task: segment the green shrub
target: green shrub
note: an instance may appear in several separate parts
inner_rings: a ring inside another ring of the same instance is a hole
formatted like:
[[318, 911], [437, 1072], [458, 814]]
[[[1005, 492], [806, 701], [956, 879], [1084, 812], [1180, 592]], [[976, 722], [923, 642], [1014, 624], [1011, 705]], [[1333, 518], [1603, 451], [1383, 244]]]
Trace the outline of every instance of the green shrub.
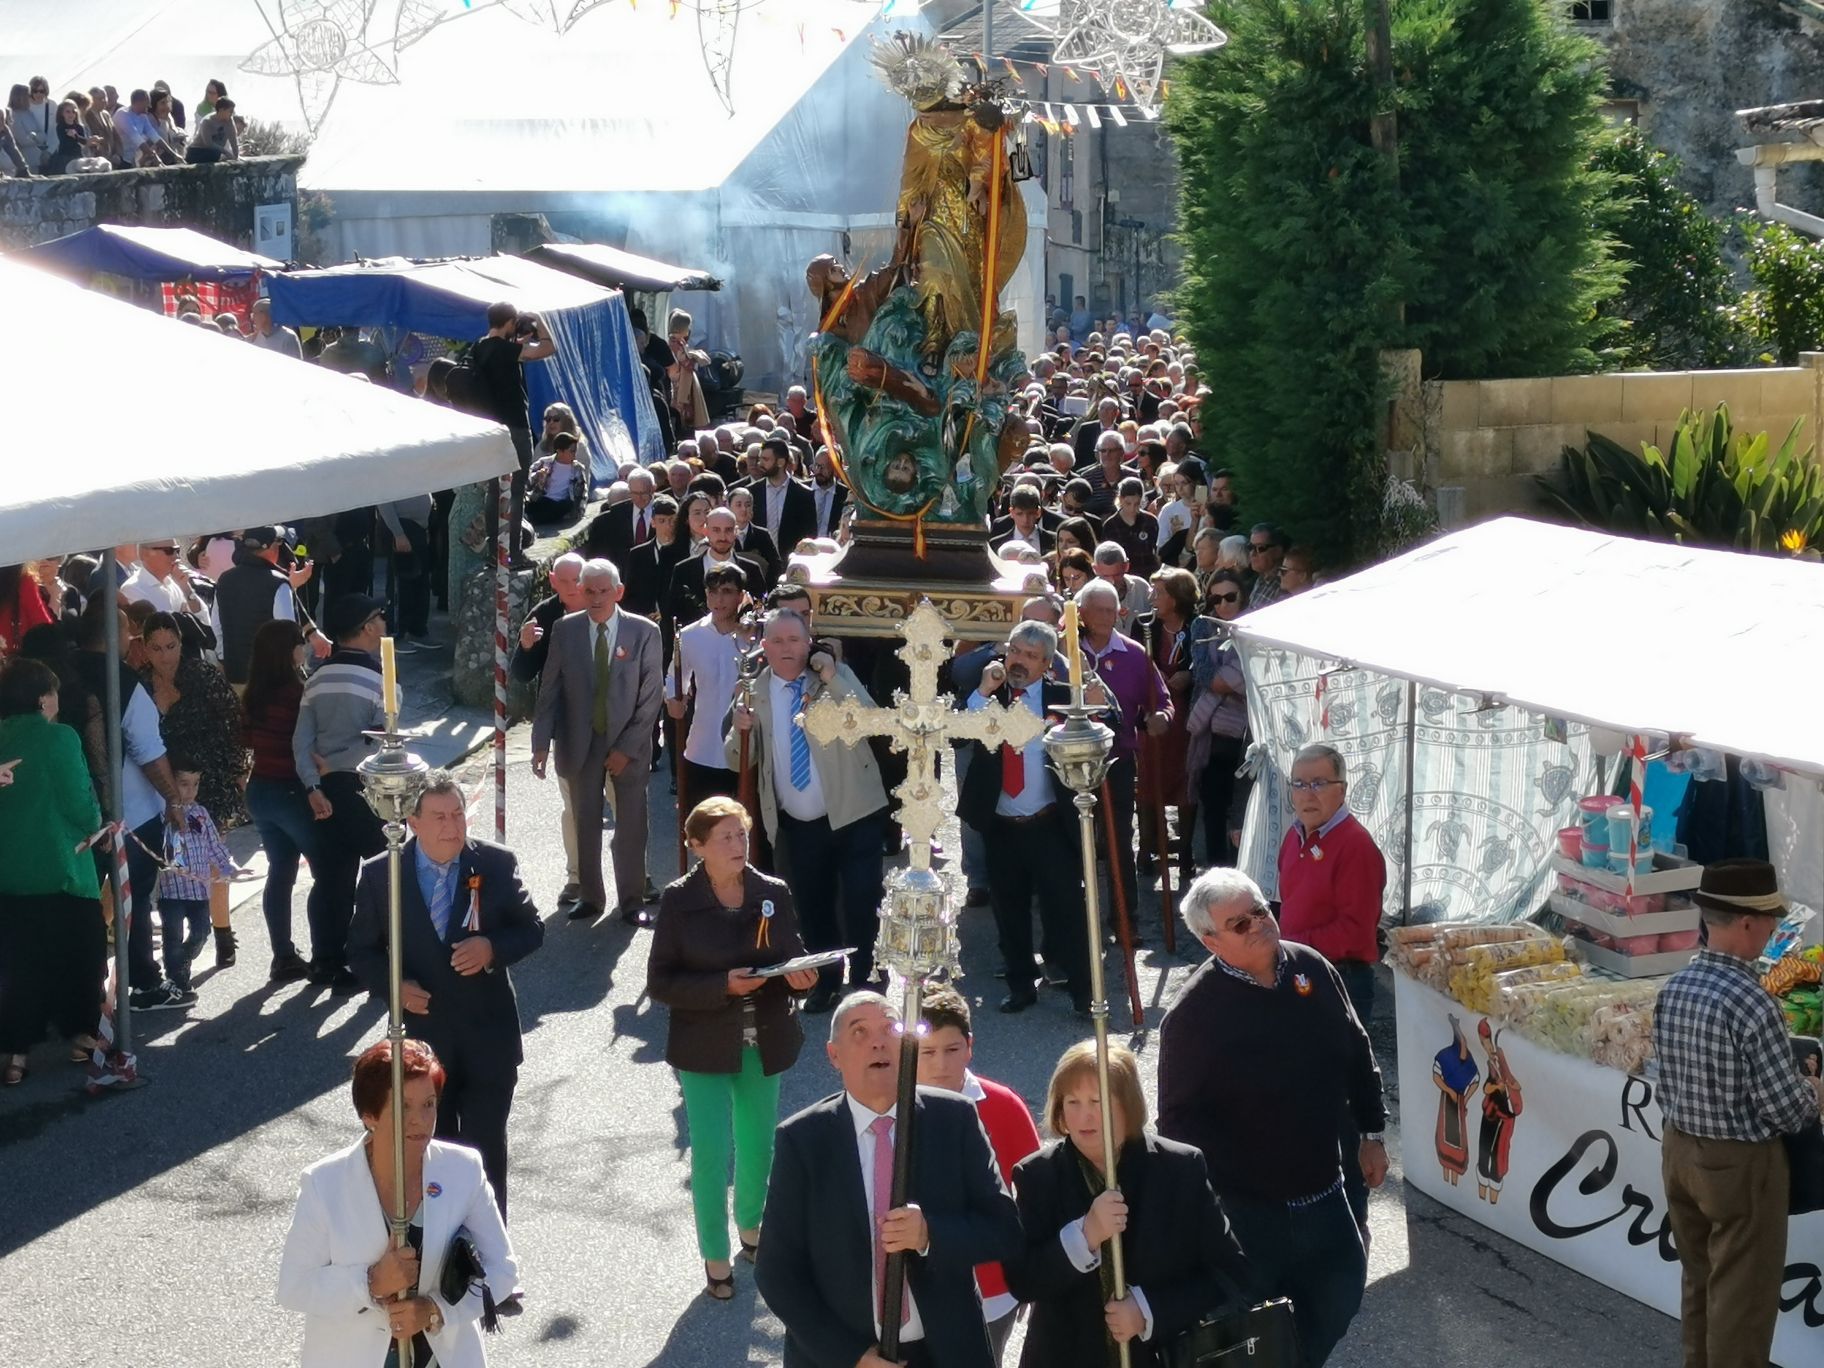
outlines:
[[1714, 410], [1682, 413], [1668, 455], [1648, 443], [1636, 454], [1601, 434], [1590, 432], [1586, 448], [1565, 447], [1557, 478], [1538, 477], [1551, 500], [1573, 520], [1595, 528], [1693, 545], [1767, 553], [1799, 550], [1824, 542], [1824, 469], [1813, 460], [1810, 445], [1799, 446], [1802, 420], [1796, 421], [1779, 448], [1772, 448], [1768, 433], [1734, 433], [1726, 405]]

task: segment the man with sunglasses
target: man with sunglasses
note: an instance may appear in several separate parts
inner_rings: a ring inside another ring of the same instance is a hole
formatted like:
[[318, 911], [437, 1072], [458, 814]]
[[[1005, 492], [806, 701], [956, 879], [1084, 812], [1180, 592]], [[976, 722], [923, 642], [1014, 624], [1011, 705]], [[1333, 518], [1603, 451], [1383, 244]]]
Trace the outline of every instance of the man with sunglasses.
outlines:
[[1180, 906], [1184, 922], [1212, 956], [1194, 972], [1160, 1026], [1158, 1133], [1198, 1147], [1205, 1155], [1210, 1181], [1254, 1270], [1259, 1294], [1292, 1299], [1305, 1368], [1321, 1368], [1350, 1325], [1365, 1290], [1366, 1252], [1345, 1193], [1336, 1117], [1345, 1108], [1362, 1134], [1346, 1165], [1373, 1188], [1384, 1182], [1388, 1164], [1382, 1137], [1386, 1114], [1378, 1065], [1342, 981], [1324, 955], [1305, 945], [1283, 940], [1258, 884], [1237, 869], [1206, 870], [1187, 890]]
[[1252, 528], [1248, 540], [1249, 565], [1256, 577], [1251, 592], [1248, 606], [1250, 611], [1266, 606], [1287, 596], [1281, 581], [1281, 566], [1288, 541], [1286, 535], [1272, 523], [1259, 523]]

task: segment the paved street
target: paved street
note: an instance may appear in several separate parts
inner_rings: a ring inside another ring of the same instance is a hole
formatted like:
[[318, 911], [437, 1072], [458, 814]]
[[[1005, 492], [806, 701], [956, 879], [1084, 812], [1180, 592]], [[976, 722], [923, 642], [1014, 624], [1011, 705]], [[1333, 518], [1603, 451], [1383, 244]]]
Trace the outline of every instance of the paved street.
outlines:
[[[200, 1005], [192, 1014], [140, 1017], [142, 1065], [149, 1087], [91, 1102], [58, 1047], [41, 1046], [27, 1083], [0, 1096], [0, 1290], [0, 1363], [46, 1368], [169, 1368], [295, 1361], [303, 1322], [274, 1304], [275, 1271], [301, 1168], [355, 1137], [345, 1078], [352, 1056], [383, 1033], [383, 1009], [365, 998], [334, 1000], [310, 985], [266, 986], [267, 950], [254, 884], [236, 886], [239, 965], [199, 974]], [[553, 919], [544, 949], [515, 971], [528, 1035], [512, 1130], [512, 1228], [528, 1291], [527, 1312], [489, 1345], [492, 1361], [507, 1365], [712, 1365], [778, 1362], [780, 1327], [754, 1295], [750, 1267], [737, 1263], [738, 1296], [728, 1305], [704, 1300], [692, 1234], [678, 1087], [661, 1059], [665, 1015], [642, 996], [647, 937], [616, 924], [580, 925]], [[1566, 1363], [1659, 1368], [1677, 1358], [1676, 1324], [1404, 1191], [1394, 1136], [1395, 1175], [1374, 1199], [1372, 1279], [1364, 1309], [1333, 1363], [1447, 1366], [1498, 1358], [1509, 1368], [1559, 1368]], [[965, 991], [979, 1003], [977, 1065], [1038, 1101], [1056, 1056], [1083, 1031], [1056, 995], [1015, 1019], [997, 1016], [991, 921], [984, 910], [964, 915]], [[563, 879], [555, 787], [530, 776], [524, 729], [514, 732], [510, 834], [537, 901], [548, 912]], [[1157, 896], [1148, 901], [1140, 981], [1151, 1027], [1193, 963], [1158, 951]], [[675, 799], [656, 775], [651, 798], [655, 881], [674, 873]], [[788, 1112], [830, 1091], [834, 1075], [814, 1042], [784, 1082]], [[478, 835], [491, 829], [491, 784], [472, 823]], [[1376, 1035], [1387, 1066], [1392, 1048], [1391, 1022]], [[1147, 1036], [1133, 1039], [1153, 1071]]]

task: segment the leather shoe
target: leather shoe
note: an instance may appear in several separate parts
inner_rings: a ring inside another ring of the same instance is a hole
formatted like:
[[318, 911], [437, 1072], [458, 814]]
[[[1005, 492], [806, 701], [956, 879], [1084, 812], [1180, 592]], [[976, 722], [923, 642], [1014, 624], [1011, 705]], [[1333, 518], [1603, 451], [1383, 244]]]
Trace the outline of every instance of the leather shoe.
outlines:
[[602, 909], [598, 906], [585, 900], [580, 900], [567, 912], [567, 919], [574, 921], [594, 921], [602, 915]]
[[557, 898], [557, 905], [560, 907], [582, 901], [583, 895], [581, 886], [577, 883], [567, 883], [560, 892]]
[[656, 920], [655, 914], [646, 910], [640, 903], [630, 901], [619, 907], [619, 917], [622, 922], [637, 928], [650, 928]]
[[1004, 1014], [1013, 1014], [1021, 1012], [1037, 1004], [1038, 998], [1037, 992], [1029, 988], [1024, 991], [1013, 991], [999, 1003], [998, 1010]]
[[807, 1014], [818, 1015], [830, 1012], [840, 997], [840, 989], [820, 985], [812, 989], [804, 1001], [802, 1010]]
[[967, 909], [990, 906], [990, 892], [985, 888], [971, 886], [967, 890], [963, 906]]

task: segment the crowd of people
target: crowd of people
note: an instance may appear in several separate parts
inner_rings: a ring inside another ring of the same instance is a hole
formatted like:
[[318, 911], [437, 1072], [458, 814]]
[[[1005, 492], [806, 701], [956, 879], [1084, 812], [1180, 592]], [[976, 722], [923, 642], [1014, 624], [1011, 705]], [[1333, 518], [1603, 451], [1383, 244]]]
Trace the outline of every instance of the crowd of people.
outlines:
[[[1343, 757], [1322, 747], [1300, 756], [1292, 787], [1300, 819], [1283, 846], [1280, 920], [1233, 865], [1245, 793], [1246, 684], [1228, 624], [1311, 583], [1315, 566], [1274, 524], [1244, 521], [1233, 476], [1199, 453], [1202, 389], [1193, 354], [1167, 333], [1088, 335], [1037, 357], [1014, 410], [1030, 445], [1003, 477], [986, 537], [1005, 565], [1025, 568], [1027, 597], [1005, 641], [959, 651], [944, 673], [958, 707], [1062, 705], [1064, 602], [1075, 602], [1097, 704], [1115, 735], [1101, 848], [1115, 914], [1136, 943], [1158, 934], [1151, 879], [1181, 874], [1185, 926], [1213, 954], [1166, 1020], [1156, 1127], [1132, 1056], [1114, 1057], [1116, 1156], [1103, 1154], [1092, 1056], [1079, 1046], [1059, 1061], [1039, 1127], [1021, 1098], [973, 1071], [968, 981], [929, 995], [920, 1068], [921, 1141], [948, 1159], [914, 1170], [914, 1201], [888, 1209], [899, 1023], [872, 954], [888, 861], [903, 848], [888, 796], [904, 772], [902, 755], [814, 739], [802, 716], [820, 698], [882, 699], [905, 680], [888, 646], [821, 633], [808, 592], [782, 574], [791, 553], [845, 543], [858, 509], [805, 389], [709, 428], [683, 313], [656, 339], [635, 319], [653, 394], [677, 434], [665, 461], [602, 470], [565, 405], [528, 413], [523, 368], [556, 352], [539, 319], [502, 302], [468, 356], [427, 367], [419, 393], [503, 421], [521, 458], [514, 517], [573, 529], [513, 641], [511, 672], [535, 686], [531, 772], [558, 787], [567, 873], [557, 906], [570, 920], [653, 929], [647, 988], [670, 1015], [668, 1050], [689, 1117], [693, 1205], [708, 1297], [733, 1294], [728, 1171], [740, 1253], [788, 1330], [788, 1362], [841, 1368], [878, 1362], [878, 1276], [888, 1253], [916, 1250], [900, 1344], [911, 1363], [998, 1364], [1020, 1306], [1029, 1308], [1024, 1364], [1103, 1363], [1106, 1337], [1133, 1343], [1143, 1363], [1219, 1303], [1291, 1295], [1311, 1365], [1344, 1334], [1365, 1281], [1366, 1191], [1385, 1171], [1379, 1077], [1367, 1039], [1384, 862], [1348, 811]], [[106, 840], [87, 850], [107, 799], [105, 615], [119, 614], [125, 863], [137, 912], [160, 911], [163, 969], [146, 914], [127, 932], [132, 1007], [180, 1010], [195, 1002], [197, 956], [234, 964], [225, 885], [237, 875], [221, 834], [252, 822], [265, 850], [270, 980], [386, 993], [383, 839], [356, 772], [382, 719], [380, 638], [407, 652], [429, 645], [429, 602], [450, 592], [446, 493], [331, 518], [115, 547], [113, 594], [95, 555], [0, 569], [0, 1053], [13, 1083], [48, 1026], [89, 1057], [111, 924]], [[411, 1035], [406, 1098], [390, 1097], [381, 1045], [356, 1064], [354, 1105], [368, 1136], [308, 1175], [280, 1278], [282, 1300], [310, 1316], [306, 1361], [342, 1362], [407, 1333], [449, 1362], [481, 1362], [474, 1294], [440, 1276], [453, 1231], [418, 1226], [409, 1252], [339, 1228], [366, 1182], [391, 1190], [390, 1108], [407, 1107], [413, 1181], [436, 1179], [499, 1214], [475, 1236], [506, 1314], [520, 1301], [505, 1224], [509, 1117], [523, 1050], [510, 966], [539, 949], [545, 930], [511, 852], [469, 835], [461, 790], [437, 772], [409, 820], [404, 1003]], [[1091, 1011], [1081, 865], [1065, 798], [1038, 743], [954, 750], [968, 906], [989, 909], [1000, 955], [998, 1010], [1024, 1013], [1051, 987], [1080, 1019]], [[780, 1080], [820, 1014], [844, 1092], [776, 1128]], [[692, 868], [661, 892], [646, 822], [653, 782], [674, 785]], [[855, 1250], [826, 1236], [831, 1145], [859, 1156]], [[330, 345], [314, 356], [256, 306], [252, 340], [331, 364]], [[1131, 1290], [1105, 1298], [1107, 1240], [1127, 1231]], [[1260, 1048], [1209, 1053], [1210, 1022], [1246, 1019]], [[300, 865], [310, 869], [305, 956], [291, 914]], [[773, 976], [795, 954], [847, 948], [847, 958]], [[1309, 1083], [1294, 1104], [1270, 1083], [1290, 1072]], [[359, 1245], [362, 1278], [325, 1282]], [[389, 1316], [352, 1324], [375, 1297]], [[445, 1141], [477, 1151], [473, 1173]]]
[[63, 176], [141, 166], [205, 165], [241, 159], [241, 136], [248, 127], [219, 79], [204, 84], [202, 97], [188, 110], [165, 81], [154, 81], [148, 89], [130, 91], [124, 104], [113, 85], [66, 92], [61, 100], [51, 99], [51, 82], [35, 75], [27, 84], [14, 84], [0, 113], [0, 176]]

